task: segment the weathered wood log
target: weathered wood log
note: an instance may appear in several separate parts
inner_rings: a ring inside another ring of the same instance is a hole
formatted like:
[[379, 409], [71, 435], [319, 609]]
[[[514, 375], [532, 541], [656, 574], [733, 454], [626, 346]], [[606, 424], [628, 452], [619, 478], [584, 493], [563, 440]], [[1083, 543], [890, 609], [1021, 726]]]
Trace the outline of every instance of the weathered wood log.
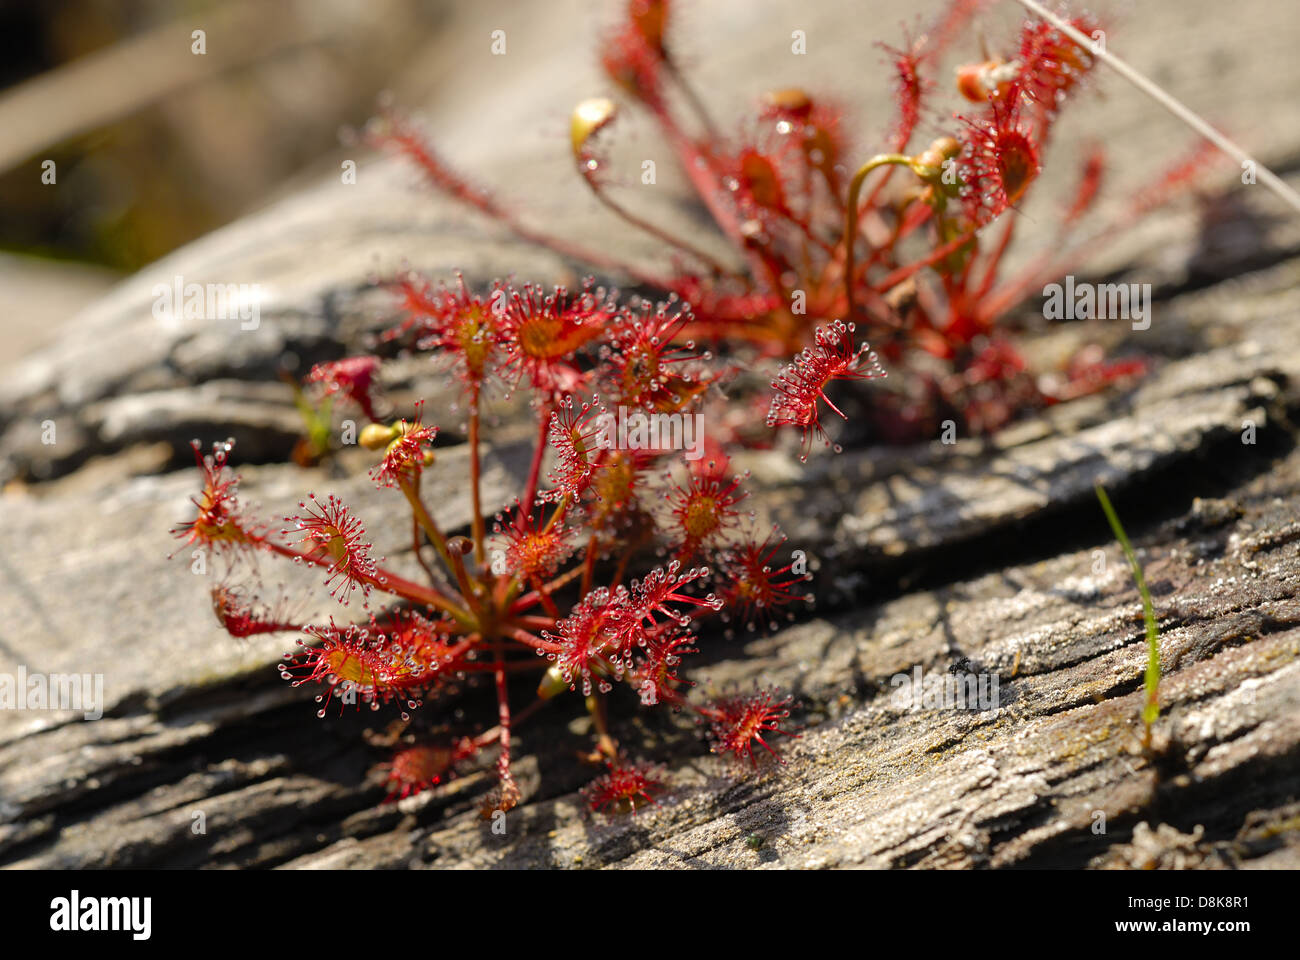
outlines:
[[[476, 815], [491, 774], [473, 772], [412, 800], [387, 805], [371, 767], [384, 757], [362, 737], [373, 717], [316, 720], [311, 691], [283, 684], [274, 669], [286, 640], [232, 641], [210, 620], [207, 577], [190, 574], [167, 529], [185, 517], [194, 471], [139, 476], [182, 461], [189, 436], [238, 436], [247, 491], [265, 517], [282, 517], [308, 489], [342, 493], [392, 564], [413, 571], [409, 527], [353, 458], [340, 474], [278, 465], [293, 437], [289, 397], [273, 380], [285, 350], [307, 360], [358, 348], [387, 306], [365, 277], [408, 261], [439, 274], [460, 266], [478, 283], [500, 273], [552, 279], [581, 269], [514, 240], [422, 190], [400, 164], [373, 161], [353, 189], [323, 180], [154, 266], [84, 313], [70, 336], [26, 361], [0, 387], [0, 445], [5, 479], [46, 477], [0, 497], [0, 669], [103, 673], [108, 712], [94, 723], [59, 713], [0, 711], [0, 862], [8, 866], [1090, 866], [1300, 866], [1296, 805], [1300, 787], [1300, 462], [1292, 424], [1300, 402], [1297, 230], [1248, 187], [1233, 196], [1241, 233], [1198, 232], [1185, 208], [1158, 215], [1091, 265], [1157, 286], [1156, 320], [1145, 334], [1091, 322], [1038, 338], [1043, 351], [1083, 338], [1138, 347], [1155, 361], [1141, 385], [1060, 406], [987, 440], [817, 456], [802, 466], [785, 450], [747, 456], [757, 509], [780, 521], [813, 561], [818, 610], [776, 634], [735, 639], [709, 634], [692, 673], [715, 686], [779, 683], [797, 694], [802, 737], [785, 745], [786, 764], [749, 772], [712, 757], [683, 718], [615, 710], [614, 724], [631, 751], [669, 762], [672, 786], [656, 806], [624, 820], [587, 816], [575, 791], [593, 774], [572, 756], [586, 723], [578, 703], [558, 702], [517, 733], [522, 804], [497, 836]], [[513, 54], [476, 98], [457, 72], [434, 120], [453, 153], [517, 194], [561, 233], [590, 236], [633, 257], [662, 255], [594, 210], [536, 115], [560, 116], [596, 82], [574, 66], [573, 39], [552, 50], [563, 16], [489, 7], [478, 27], [507, 15]], [[1210, 113], [1254, 97], [1238, 132], [1273, 160], [1299, 155], [1295, 62], [1258, 2], [1219, 32], [1195, 29], [1196, 0], [1171, 24], [1135, 12], [1110, 41]], [[692, 31], [706, 83], [731, 91], [801, 28], [827, 53], [761, 73], [786, 82], [833, 78], [879, 122], [886, 98], [834, 67], [866, 56], [874, 39], [842, 29], [843, 10], [814, 3], [786, 28], [710, 47], [730, 6], [708, 4]], [[1142, 555], [1162, 626], [1161, 757], [1134, 753], [1146, 656], [1137, 593], [1091, 492], [1098, 479], [1110, 488]], [[261, 284], [267, 294], [257, 331], [153, 317], [151, 288], [172, 278]], [[1104, 107], [1089, 107], [1117, 142], [1122, 183], [1180, 136], [1114, 84]], [[998, 704], [985, 709], [905, 708], [894, 695], [918, 667], [924, 675], [997, 678]], [[467, 524], [461, 446], [446, 447], [426, 482], [444, 528]], [[524, 438], [508, 427], [488, 460], [487, 499], [501, 505], [520, 487]], [[474, 141], [478, 113], [492, 110], [517, 141]], [[410, 393], [438, 389], [426, 373], [405, 367], [392, 386]], [[487, 696], [469, 688], [451, 706], [482, 716]], [[317, 575], [290, 567], [267, 577], [313, 587]], [[40, 444], [39, 424], [55, 419], [60, 442]], [[488, 43], [456, 62], [482, 70]], [[1022, 240], [1038, 236], [1029, 210]]]

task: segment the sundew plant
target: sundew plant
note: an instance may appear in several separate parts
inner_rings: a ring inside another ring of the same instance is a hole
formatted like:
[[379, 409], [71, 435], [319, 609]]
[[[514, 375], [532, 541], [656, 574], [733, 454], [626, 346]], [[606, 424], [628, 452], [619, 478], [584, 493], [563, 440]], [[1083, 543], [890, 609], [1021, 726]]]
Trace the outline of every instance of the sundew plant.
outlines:
[[[225, 560], [212, 600], [217, 619], [236, 637], [278, 632], [298, 637], [280, 672], [291, 684], [319, 686], [317, 710], [387, 710], [403, 724], [385, 771], [394, 798], [426, 790], [471, 765], [494, 765], [497, 783], [481, 804], [485, 816], [512, 808], [521, 797], [512, 768], [512, 733], [553, 699], [581, 697], [594, 733], [577, 752], [596, 774], [586, 794], [593, 809], [633, 811], [665, 783], [665, 771], [626, 752], [610, 707], [676, 711], [694, 717], [714, 752], [735, 757], [739, 770], [776, 757], [779, 741], [796, 736], [790, 696], [766, 687], [707, 695], [690, 679], [690, 657], [724, 630], [772, 627], [807, 605], [807, 559], [748, 509], [747, 477], [731, 467], [737, 450], [786, 440], [806, 459], [815, 444], [829, 445], [847, 395], [866, 413], [877, 440], [902, 441], [931, 435], [944, 418], [973, 433], [992, 431], [1025, 412], [1142, 373], [1141, 361], [1081, 360], [1047, 378], [1030, 371], [1002, 321], [1016, 305], [1066, 268], [1068, 260], [1046, 252], [1009, 277], [1001, 267], [1016, 230], [1015, 208], [1037, 184], [1062, 108], [1086, 90], [1097, 57], [1042, 19], [1030, 19], [996, 51], [972, 49], [974, 0], [954, 1], [934, 26], [887, 49], [896, 114], [881, 131], [851, 133], [830, 100], [797, 88], [762, 92], [755, 114], [724, 134], [692, 87], [671, 48], [671, 5], [665, 0], [633, 0], [598, 52], [610, 89], [573, 110], [570, 142], [576, 175], [632, 229], [647, 231], [675, 251], [672, 270], [662, 273], [547, 237], [447, 163], [407, 118], [390, 111], [369, 127], [369, 138], [410, 158], [434, 186], [522, 235], [659, 294], [627, 297], [591, 278], [576, 288], [502, 280], [477, 291], [459, 277], [404, 275], [387, 281], [400, 317], [381, 338], [384, 346], [422, 356], [457, 388], [455, 410], [417, 406], [392, 420], [375, 399], [385, 360], [367, 354], [316, 366], [301, 384], [301, 397], [367, 419], [358, 442], [373, 454], [371, 480], [390, 495], [395, 518], [361, 517], [335, 496], [307, 494], [288, 517], [259, 517], [240, 501], [229, 442], [194, 446], [202, 485], [190, 517], [173, 531], [185, 546]], [[735, 254], [723, 260], [625, 208], [607, 175], [606, 148], [624, 108], [648, 111], [679, 158], [699, 201]], [[526, 480], [500, 513], [485, 504], [482, 467], [489, 396], [526, 396], [534, 437]], [[339, 610], [326, 622], [307, 623], [255, 601], [243, 557], [271, 555], [316, 569]], [[463, 532], [441, 529], [421, 490], [425, 475], [445, 469], [432, 444], [449, 417], [465, 422], [470, 523]], [[496, 713], [463, 727], [416, 723], [474, 682], [495, 690]], [[419, 576], [403, 576], [377, 554], [365, 530], [371, 522], [412, 528]], [[1103, 179], [1104, 159], [1095, 151], [1083, 159], [1074, 192], [1060, 203], [1062, 236], [1089, 210]], [[1170, 196], [1198, 167], [1167, 170], [1131, 211], [1135, 216]], [[745, 368], [766, 369], [770, 387], [757, 399], [733, 384]], [[1067, 23], [1086, 36], [1100, 27], [1082, 13]], [[940, 69], [948, 55], [967, 56], [955, 72]], [[919, 130], [938, 125], [947, 131], [918, 142]]]

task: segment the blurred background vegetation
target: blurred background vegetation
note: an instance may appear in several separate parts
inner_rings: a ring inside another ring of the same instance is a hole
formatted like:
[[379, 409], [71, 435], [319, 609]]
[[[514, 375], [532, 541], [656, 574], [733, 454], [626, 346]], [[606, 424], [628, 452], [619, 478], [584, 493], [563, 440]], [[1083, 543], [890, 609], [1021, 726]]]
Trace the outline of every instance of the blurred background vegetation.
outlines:
[[[391, 88], [400, 96], [421, 96], [441, 81], [436, 42], [473, 0], [0, 0], [0, 372], [14, 369], [22, 357], [55, 342], [79, 309], [101, 296], [120, 278], [230, 221], [340, 161], [340, 128], [359, 127], [374, 113], [378, 94]], [[47, 161], [55, 162], [55, 186], [41, 182]], [[194, 30], [204, 30], [205, 54], [194, 53]]]
[[[427, 0], [0, 0], [0, 252], [97, 265], [115, 273], [131, 272], [259, 204], [296, 173], [313, 168], [339, 148], [339, 127], [360, 124], [373, 112], [376, 96], [418, 52], [454, 4]], [[42, 163], [55, 161], [58, 190], [41, 185]], [[192, 53], [195, 29], [205, 30], [206, 54]]]

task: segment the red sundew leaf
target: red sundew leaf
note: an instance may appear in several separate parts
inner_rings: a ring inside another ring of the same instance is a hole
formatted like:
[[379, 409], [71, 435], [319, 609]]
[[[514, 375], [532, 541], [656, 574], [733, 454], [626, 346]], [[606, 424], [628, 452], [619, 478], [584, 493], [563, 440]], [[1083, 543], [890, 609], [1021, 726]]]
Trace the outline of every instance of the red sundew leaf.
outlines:
[[332, 699], [339, 697], [341, 706], [366, 704], [373, 710], [394, 700], [411, 709], [418, 707], [421, 695], [445, 675], [454, 675], [460, 665], [446, 622], [430, 620], [409, 610], [390, 614], [380, 620], [371, 619], [370, 625], [351, 624], [339, 627], [331, 620], [327, 626], [313, 625], [303, 629], [312, 642], [299, 641], [299, 653], [286, 655], [280, 669], [282, 678], [296, 686], [310, 682], [322, 683], [330, 689], [316, 699], [323, 703], [317, 715], [323, 717]]
[[627, 94], [655, 109], [663, 108], [662, 76], [664, 68], [663, 48], [649, 37], [641, 24], [631, 21], [604, 37], [601, 46], [601, 66], [608, 77]]
[[555, 489], [549, 496], [553, 499], [559, 499], [565, 495], [577, 497], [590, 485], [593, 471], [600, 466], [600, 447], [601, 423], [607, 412], [597, 397], [576, 406], [572, 396], [564, 396], [550, 418], [548, 439], [557, 461], [555, 468], [548, 476]]
[[678, 624], [670, 621], [644, 632], [636, 663], [625, 679], [638, 695], [643, 705], [651, 706], [661, 703], [678, 701], [678, 687], [695, 685], [678, 675], [683, 656], [699, 652], [694, 645], [696, 638], [694, 633]]
[[607, 761], [607, 771], [590, 782], [581, 792], [591, 811], [626, 813], [630, 812], [635, 816], [638, 806], [655, 803], [652, 794], [661, 790], [666, 786], [668, 778], [666, 771], [660, 766], [643, 762], [629, 763], [621, 758], [616, 762]]
[[690, 307], [673, 302], [652, 305], [643, 301], [638, 308], [625, 307], [611, 324], [603, 354], [601, 383], [614, 404], [651, 411], [670, 412], [681, 410], [707, 387], [708, 381], [691, 372], [691, 365], [712, 358], [709, 353], [697, 354], [693, 341], [677, 342], [682, 332], [694, 319]]
[[[792, 425], [803, 429], [803, 448], [800, 460], [806, 460], [813, 434], [822, 437], [828, 447], [832, 444], [820, 421], [819, 403], [823, 402], [842, 418], [848, 419], [826, 396], [825, 390], [830, 383], [840, 380], [868, 380], [887, 376], [875, 354], [870, 352], [867, 343], [855, 348], [853, 341], [854, 325], [836, 321], [829, 326], [817, 330], [814, 346], [804, 350], [789, 364], [782, 368], [772, 386], [775, 392], [770, 404], [767, 421], [769, 427]], [[833, 447], [839, 453], [839, 445]]]
[[[765, 616], [771, 629], [776, 630], [778, 610], [797, 601], [812, 602], [809, 595], [794, 592], [792, 588], [811, 579], [811, 573], [793, 573], [795, 560], [782, 565], [775, 559], [777, 551], [786, 543], [786, 538], [775, 525], [763, 540], [748, 539], [741, 546], [727, 549], [722, 555], [721, 568], [723, 583], [720, 592], [726, 602], [725, 610], [753, 630], [758, 619]], [[787, 618], [793, 619], [793, 612], [786, 611]]]
[[748, 759], [757, 767], [757, 760], [753, 753], [753, 743], [758, 743], [780, 762], [785, 763], [763, 737], [765, 731], [795, 738], [799, 735], [781, 728], [782, 723], [789, 718], [792, 698], [781, 696], [774, 690], [756, 690], [750, 694], [738, 694], [721, 698], [704, 710], [704, 715], [710, 724], [710, 739], [713, 752], [721, 754], [731, 754], [738, 759]]
[[173, 527], [171, 534], [185, 543], [177, 552], [187, 547], [196, 547], [212, 553], [227, 553], [256, 546], [262, 539], [261, 528], [246, 517], [238, 495], [239, 476], [228, 470], [228, 459], [233, 446], [233, 440], [213, 444], [211, 455], [202, 455], [200, 442], [196, 439], [190, 442], [203, 480], [201, 493], [190, 500], [197, 509], [196, 518]]
[[739, 487], [747, 475], [743, 474], [728, 478], [722, 472], [725, 468], [725, 462], [717, 469], [712, 468], [716, 461], [696, 461], [706, 466], [690, 469], [685, 483], [675, 483], [664, 495], [670, 507], [679, 559], [689, 559], [699, 554], [704, 547], [721, 539], [736, 525], [741, 515], [737, 507], [748, 495]]
[[429, 446], [437, 436], [438, 430], [437, 426], [426, 426], [422, 422], [424, 400], [416, 405], [416, 414], [414, 422], [403, 420], [398, 425], [399, 435], [387, 446], [381, 463], [370, 471], [371, 478], [380, 488], [397, 488], [404, 484], [414, 484], [421, 475]]
[[594, 528], [603, 528], [619, 516], [635, 511], [643, 494], [648, 492], [648, 477], [652, 468], [661, 455], [659, 451], [638, 449], [626, 450], [611, 448], [602, 451], [594, 467], [588, 492], [587, 507], [590, 525]]
[[416, 347], [450, 358], [452, 370], [472, 400], [478, 398], [491, 382], [497, 381], [501, 366], [506, 362], [506, 336], [502, 320], [510, 292], [508, 286], [499, 282], [493, 285], [486, 298], [471, 293], [466, 286], [463, 274], [457, 272], [455, 288], [440, 284], [433, 286], [415, 276], [404, 278], [397, 285], [403, 296], [402, 309], [409, 315], [402, 323], [384, 333], [384, 340], [395, 340], [413, 333]]
[[1094, 145], [1088, 151], [1081, 169], [1075, 194], [1063, 217], [1063, 225], [1070, 225], [1078, 221], [1092, 206], [1100, 190], [1105, 171], [1105, 150], [1099, 145]]
[[379, 358], [372, 356], [357, 356], [314, 366], [305, 379], [305, 383], [319, 385], [325, 395], [336, 395], [359, 406], [364, 414], [372, 421], [378, 420], [372, 395], [375, 386], [374, 379], [380, 363]]
[[302, 630], [300, 625], [293, 623], [287, 611], [287, 604], [282, 602], [273, 607], [266, 607], [259, 604], [255, 598], [246, 597], [239, 588], [222, 583], [213, 587], [211, 591], [213, 612], [219, 622], [231, 636], [242, 638], [264, 634]]
[[545, 654], [571, 691], [581, 687], [584, 696], [591, 696], [594, 677], [602, 693], [613, 688], [606, 675], [617, 671], [610, 662], [610, 656], [618, 653], [618, 627], [621, 623], [619, 608], [626, 598], [626, 590], [611, 591], [602, 587], [589, 592], [571, 611], [569, 616], [558, 621], [554, 632], [542, 631], [543, 639], [559, 645], [560, 651]]
[[380, 679], [396, 691], [428, 693], [438, 684], [457, 676], [466, 664], [466, 647], [452, 633], [452, 622], [445, 619], [431, 619], [411, 610], [398, 610], [372, 620], [372, 631], [389, 659], [389, 665], [381, 670]]
[[507, 380], [517, 383], [524, 379], [538, 392], [555, 395], [574, 391], [585, 381], [573, 363], [576, 352], [602, 334], [607, 324], [617, 311], [615, 294], [595, 285], [594, 278], [587, 277], [579, 294], [571, 298], [566, 287], [557, 285], [550, 294], [531, 284], [509, 290], [500, 319], [505, 359], [500, 370]]
[[1008, 106], [994, 99], [986, 116], [978, 119], [958, 118], [967, 126], [962, 139], [963, 152], [958, 163], [958, 171], [963, 184], [961, 194], [968, 219], [977, 227], [989, 223], [1022, 199], [1041, 168], [1033, 134], [1021, 124], [1017, 104]]
[[[1042, 106], [1049, 114], [1055, 112], [1066, 97], [1094, 66], [1097, 61], [1091, 50], [1084, 48], [1049, 23], [1035, 19], [1026, 21], [1022, 29], [1015, 61], [1019, 67], [1014, 87], [1025, 99]], [[1092, 36], [1100, 27], [1095, 19], [1086, 15], [1068, 19], [1068, 24], [1087, 36]]]
[[905, 50], [881, 44], [881, 48], [890, 56], [895, 74], [894, 96], [898, 117], [892, 138], [894, 152], [902, 152], [910, 141], [919, 121], [923, 100], [931, 86], [921, 76], [924, 40], [908, 44]]
[[516, 504], [516, 515], [508, 519], [499, 514], [493, 531], [501, 538], [506, 570], [527, 580], [551, 577], [574, 550], [573, 529], [561, 520], [543, 523], [542, 511], [534, 511], [527, 516], [517, 513], [520, 505]]
[[387, 774], [386, 785], [389, 791], [386, 803], [413, 796], [440, 784], [455, 774], [455, 765], [475, 753], [477, 748], [471, 740], [465, 739], [454, 745], [438, 743], [422, 743], [399, 748], [386, 763], [380, 765], [379, 769]]
[[642, 579], [633, 581], [629, 594], [621, 607], [620, 634], [620, 647], [628, 649], [633, 641], [639, 643], [645, 636], [662, 625], [656, 615], [683, 626], [689, 625], [691, 616], [672, 605], [702, 608], [714, 611], [722, 610], [723, 600], [712, 593], [700, 596], [682, 592], [683, 588], [708, 577], [711, 570], [703, 566], [683, 570], [681, 562], [674, 560], [665, 567], [658, 567], [652, 570]]
[[336, 626], [332, 619], [327, 626], [309, 626], [304, 632], [315, 640], [315, 646], [299, 640], [300, 651], [297, 655], [285, 654], [286, 663], [280, 665], [281, 677], [296, 687], [306, 682], [318, 682], [328, 686], [328, 692], [317, 697], [322, 704], [316, 715], [323, 718], [331, 701], [338, 695], [341, 704], [357, 707], [363, 702], [377, 706], [400, 694], [384, 680], [385, 672], [392, 667], [392, 658], [377, 638], [371, 635], [367, 628], [357, 625]]
[[434, 745], [417, 745], [398, 750], [384, 767], [387, 771], [388, 802], [417, 794], [441, 783], [451, 766], [453, 752], [449, 747]]
[[[774, 122], [777, 133], [795, 140], [806, 164], [820, 173], [833, 195], [838, 197], [841, 192], [841, 172], [839, 168], [847, 147], [843, 131], [843, 109], [819, 97], [815, 99], [800, 89], [794, 88], [767, 93], [760, 116], [765, 121]], [[812, 196], [804, 196], [805, 202], [811, 202]]]
[[377, 563], [371, 555], [372, 544], [365, 540], [364, 525], [331, 493], [323, 503], [310, 493], [308, 501], [299, 501], [299, 515], [284, 518], [286, 522], [295, 524], [295, 531], [282, 530], [282, 536], [296, 532], [302, 534], [298, 544], [306, 546], [306, 555], [310, 558], [328, 563], [325, 585], [330, 588], [329, 593], [346, 606], [354, 589], [360, 588], [365, 602], [377, 577]]

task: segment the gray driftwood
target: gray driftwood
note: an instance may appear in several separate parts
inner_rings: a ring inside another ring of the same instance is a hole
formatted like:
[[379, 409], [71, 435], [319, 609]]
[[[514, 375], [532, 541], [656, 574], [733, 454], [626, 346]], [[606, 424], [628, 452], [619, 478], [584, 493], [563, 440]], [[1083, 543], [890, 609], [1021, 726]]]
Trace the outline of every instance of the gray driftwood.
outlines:
[[[803, 467], [786, 451], [748, 456], [755, 503], [812, 556], [819, 607], [776, 634], [709, 638], [692, 674], [710, 687], [780, 683], [798, 696], [801, 739], [783, 743], [787, 764], [750, 771], [711, 757], [683, 718], [618, 711], [614, 723], [631, 752], [666, 761], [673, 785], [657, 806], [624, 820], [586, 817], [576, 791], [590, 775], [572, 756], [587, 730], [577, 703], [562, 702], [519, 731], [518, 772], [525, 800], [495, 836], [475, 813], [490, 776], [474, 771], [425, 796], [389, 806], [369, 769], [384, 757], [361, 736], [371, 717], [317, 720], [310, 692], [283, 684], [273, 668], [286, 639], [239, 644], [219, 631], [205, 605], [210, 578], [191, 574], [167, 534], [195, 489], [186, 440], [236, 436], [248, 495], [267, 517], [283, 516], [307, 490], [339, 492], [367, 521], [379, 553], [410, 570], [409, 528], [353, 457], [338, 474], [274, 465], [293, 441], [294, 414], [273, 373], [285, 350], [307, 361], [358, 347], [383, 310], [366, 277], [409, 263], [442, 274], [458, 266], [476, 283], [501, 274], [549, 280], [581, 272], [426, 193], [404, 166], [364, 156], [358, 185], [346, 188], [330, 173], [132, 279], [78, 316], [66, 338], [18, 363], [0, 386], [0, 455], [8, 492], [0, 500], [0, 668], [104, 673], [109, 711], [100, 721], [40, 712], [0, 712], [0, 862], [9, 866], [661, 866], [694, 868], [748, 866], [1300, 866], [1300, 468], [1292, 419], [1300, 405], [1300, 234], [1254, 186], [1195, 211], [1188, 204], [1155, 216], [1089, 265], [1092, 272], [1155, 285], [1158, 301], [1151, 331], [1083, 324], [1037, 342], [1044, 351], [1084, 337], [1147, 352], [1155, 367], [1141, 385], [1062, 406], [985, 442], [816, 455]], [[570, 172], [561, 129], [570, 103], [602, 87], [588, 67], [593, 29], [577, 2], [534, 12], [486, 5], [441, 41], [441, 76], [404, 78], [398, 89], [438, 88], [432, 124], [449, 152], [559, 231], [635, 257], [661, 256], [595, 210]], [[1116, 25], [1110, 43], [1284, 167], [1300, 155], [1296, 62], [1266, 0], [1238, 4], [1239, 15], [1207, 32], [1196, 17], [1220, 5], [1188, 0], [1171, 22], [1145, 4]], [[831, 3], [760, 15], [747, 3], [717, 3], [691, 13], [682, 39], [727, 110], [743, 102], [756, 63], [773, 84], [828, 85], [878, 125], [887, 111], [870, 42], [883, 38]], [[1103, 102], [1084, 105], [1057, 146], [1064, 169], [1085, 128], [1110, 140], [1118, 169], [1114, 197], [1153, 174], [1186, 138], [1154, 108], [1111, 80]], [[1111, 488], [1144, 562], [1162, 627], [1161, 758], [1134, 753], [1146, 655], [1137, 592], [1091, 493], [1096, 479]], [[262, 283], [268, 297], [258, 330], [153, 318], [150, 289], [178, 274], [194, 281]], [[1001, 705], [989, 710], [904, 710], [893, 701], [891, 678], [916, 669], [997, 675]], [[466, 523], [462, 446], [443, 449], [428, 495], [447, 528]], [[523, 436], [509, 428], [489, 459], [487, 494], [497, 504], [513, 495], [522, 472]], [[669, 175], [653, 208], [689, 226], [696, 214]], [[427, 372], [407, 366], [394, 377], [395, 396], [438, 395]], [[1024, 212], [1028, 249], [1051, 218], [1047, 201]], [[791, 29], [806, 29], [817, 57], [788, 56]], [[486, 35], [507, 28], [512, 54], [493, 63]], [[470, 689], [454, 706], [487, 716], [486, 694]], [[266, 579], [313, 583], [311, 574], [267, 566]], [[899, 22], [916, 6], [898, 1], [875, 23]], [[58, 443], [40, 443], [44, 420], [57, 422]], [[500, 117], [496, 137], [482, 137], [481, 116]]]

